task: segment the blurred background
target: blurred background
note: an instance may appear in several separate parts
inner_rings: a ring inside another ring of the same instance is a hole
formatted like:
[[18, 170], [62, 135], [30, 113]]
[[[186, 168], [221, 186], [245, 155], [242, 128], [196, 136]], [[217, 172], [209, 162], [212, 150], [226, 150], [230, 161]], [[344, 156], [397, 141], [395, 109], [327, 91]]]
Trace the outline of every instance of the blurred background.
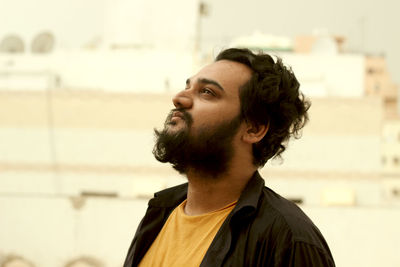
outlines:
[[400, 66], [399, 1], [345, 0], [328, 1], [196, 0], [145, 1], [140, 0], [0, 0], [0, 267], [122, 266], [128, 248], [152, 193], [186, 181], [169, 167], [158, 163], [151, 154], [154, 127], [161, 127], [167, 113], [172, 107], [171, 97], [184, 87], [186, 79], [207, 63], [222, 49], [230, 47], [247, 47], [282, 57], [284, 62], [293, 69], [301, 84], [301, 89], [312, 101], [309, 124], [305, 127], [302, 139], [291, 142], [281, 161], [273, 161], [260, 171], [269, 187], [298, 204], [313, 220], [328, 241], [337, 265], [345, 267], [364, 266], [400, 267], [400, 131], [399, 100]]

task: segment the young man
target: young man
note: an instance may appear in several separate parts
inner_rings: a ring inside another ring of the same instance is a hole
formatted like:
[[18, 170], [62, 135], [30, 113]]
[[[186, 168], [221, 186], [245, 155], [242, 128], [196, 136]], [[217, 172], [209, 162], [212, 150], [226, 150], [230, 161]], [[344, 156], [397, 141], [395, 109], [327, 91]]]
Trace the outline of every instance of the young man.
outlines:
[[279, 156], [285, 149], [285, 144], [291, 136], [297, 137], [308, 118], [307, 111], [310, 105], [299, 90], [299, 84], [292, 72], [285, 67], [279, 59], [275, 62], [269, 55], [253, 53], [246, 49], [227, 49], [218, 55], [215, 62], [205, 67], [186, 81], [186, 88], [172, 99], [175, 107], [168, 116], [162, 131], [155, 131], [157, 139], [153, 152], [157, 160], [171, 163], [176, 170], [187, 176], [188, 183], [159, 192], [149, 202], [149, 207], [139, 227], [128, 252], [124, 267], [139, 266], [239, 266], [334, 266], [334, 262], [327, 244], [318, 229], [297, 206], [266, 187], [257, 170], [273, 157]]

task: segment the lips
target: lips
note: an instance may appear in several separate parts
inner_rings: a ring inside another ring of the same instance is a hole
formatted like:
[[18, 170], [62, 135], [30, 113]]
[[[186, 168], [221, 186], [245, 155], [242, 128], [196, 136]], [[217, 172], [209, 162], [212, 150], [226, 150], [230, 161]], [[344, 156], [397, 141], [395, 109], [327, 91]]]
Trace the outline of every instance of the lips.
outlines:
[[168, 117], [166, 123], [169, 125], [176, 125], [179, 120], [181, 120], [185, 121], [183, 112], [178, 111], [171, 111], [171, 112]]
[[184, 116], [183, 113], [179, 111], [176, 111], [172, 113], [172, 118], [177, 117], [182, 118], [183, 120]]

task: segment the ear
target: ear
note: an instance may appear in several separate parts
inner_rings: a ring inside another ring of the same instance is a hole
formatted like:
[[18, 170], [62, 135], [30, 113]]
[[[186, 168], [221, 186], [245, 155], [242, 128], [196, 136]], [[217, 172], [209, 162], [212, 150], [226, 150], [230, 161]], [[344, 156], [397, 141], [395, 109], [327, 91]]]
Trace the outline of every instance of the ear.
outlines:
[[269, 125], [257, 125], [257, 126], [251, 123], [247, 123], [246, 130], [243, 136], [242, 135], [242, 140], [247, 143], [252, 144], [259, 142], [266, 134], [269, 128]]

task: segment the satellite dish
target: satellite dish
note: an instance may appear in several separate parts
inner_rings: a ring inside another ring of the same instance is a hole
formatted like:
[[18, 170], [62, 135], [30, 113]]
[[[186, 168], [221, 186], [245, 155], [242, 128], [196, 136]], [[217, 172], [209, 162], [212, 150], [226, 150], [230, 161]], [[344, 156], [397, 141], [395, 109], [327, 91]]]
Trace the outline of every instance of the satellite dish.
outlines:
[[20, 256], [14, 255], [9, 255], [1, 262], [0, 266], [3, 267], [34, 267], [35, 265], [31, 262]]
[[24, 43], [22, 39], [18, 36], [13, 34], [9, 35], [8, 35], [3, 38], [0, 44], [0, 52], [11, 53], [23, 53], [25, 49]]
[[104, 265], [97, 259], [92, 257], [84, 256], [72, 260], [68, 262], [65, 266], [66, 267], [103, 267]]
[[52, 33], [48, 32], [44, 32], [37, 34], [33, 39], [31, 45], [31, 52], [33, 53], [37, 53], [41, 54], [50, 53], [53, 49], [55, 41], [55, 39]]

